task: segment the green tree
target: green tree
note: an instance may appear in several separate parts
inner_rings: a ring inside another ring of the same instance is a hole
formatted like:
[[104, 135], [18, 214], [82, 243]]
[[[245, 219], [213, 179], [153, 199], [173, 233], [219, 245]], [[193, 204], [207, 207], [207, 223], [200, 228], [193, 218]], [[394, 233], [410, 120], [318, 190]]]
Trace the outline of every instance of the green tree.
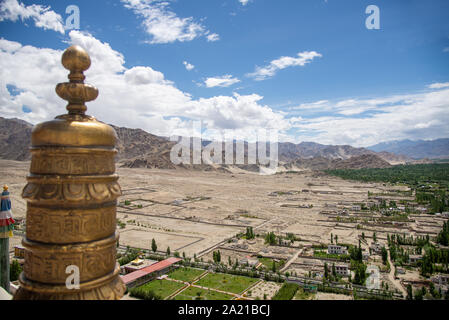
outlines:
[[265, 243], [270, 245], [274, 245], [276, 242], [276, 237], [274, 233], [275, 232], [270, 232], [266, 234], [265, 239]]
[[171, 251], [169, 246], [168, 245], [166, 252], [167, 256], [170, 256]]
[[22, 271], [22, 268], [17, 260], [13, 260], [11, 264], [10, 265], [10, 281], [14, 281], [18, 280], [19, 276]]
[[381, 252], [383, 264], [387, 265], [386, 264], [388, 260], [388, 252], [386, 248], [384, 247], [382, 247], [382, 252]]
[[324, 267], [324, 278], [327, 279], [328, 279], [329, 276], [328, 271], [328, 266], [327, 262], [325, 262]]
[[156, 252], [157, 250], [157, 245], [155, 240], [153, 237], [152, 241], [151, 246], [153, 252]]
[[406, 299], [409, 300], [413, 300], [413, 290], [411, 284], [408, 284], [407, 287], [407, 295]]

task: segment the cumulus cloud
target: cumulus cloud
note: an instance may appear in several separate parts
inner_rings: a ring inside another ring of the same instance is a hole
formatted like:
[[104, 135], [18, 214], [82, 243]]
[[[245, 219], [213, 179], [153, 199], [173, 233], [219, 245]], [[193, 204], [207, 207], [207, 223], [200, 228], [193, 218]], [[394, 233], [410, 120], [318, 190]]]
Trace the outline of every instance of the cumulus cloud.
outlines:
[[218, 35], [207, 30], [202, 24], [195, 22], [193, 17], [181, 18], [177, 16], [174, 12], [169, 9], [169, 4], [167, 1], [159, 0], [121, 0], [125, 7], [132, 10], [137, 15], [143, 18], [142, 24], [147, 34], [149, 34], [152, 38], [149, 42], [153, 44], [172, 43], [176, 41], [184, 42], [185, 41], [191, 41], [198, 37], [205, 36], [208, 41], [215, 41], [219, 39]]
[[186, 61], [183, 61], [183, 65], [185, 66], [186, 70], [190, 71], [194, 69], [195, 67], [195, 66], [191, 64]]
[[[98, 87], [100, 94], [96, 100], [87, 104], [88, 113], [107, 123], [134, 128], [141, 128], [154, 134], [166, 136], [175, 135], [191, 135], [192, 121], [201, 120], [205, 128], [227, 132], [232, 131], [237, 134], [236, 138], [245, 138], [259, 128], [276, 128], [287, 131], [290, 122], [280, 113], [274, 111], [268, 106], [261, 104], [262, 97], [258, 95], [246, 95], [220, 96], [209, 98], [193, 99], [190, 94], [180, 90], [160, 72], [148, 66], [124, 67], [125, 60], [122, 54], [114, 50], [109, 44], [102, 42], [89, 34], [73, 30], [69, 34], [69, 43], [83, 46], [91, 55], [92, 65], [86, 73], [86, 82]], [[60, 114], [65, 113], [66, 102], [62, 100], [54, 93], [56, 83], [67, 81], [67, 72], [60, 63], [62, 51], [23, 45], [21, 43], [0, 39], [0, 114], [5, 117], [17, 117], [33, 123], [49, 120]], [[11, 85], [15, 88], [14, 93], [10, 91]]]
[[220, 38], [218, 34], [214, 33], [211, 33], [206, 36], [206, 37], [209, 42], [214, 42], [219, 40]]
[[224, 76], [215, 77], [211, 77], [207, 78], [204, 82], [206, 86], [206, 87], [210, 88], [215, 87], [228, 87], [241, 81], [237, 78], [233, 78], [232, 75], [222, 75]]
[[314, 51], [306, 51], [298, 53], [297, 57], [292, 57], [284, 56], [278, 59], [271, 61], [270, 64], [264, 67], [256, 67], [256, 70], [252, 73], [247, 74], [247, 76], [251, 77], [258, 81], [264, 80], [271, 77], [275, 75], [277, 71], [290, 67], [295, 66], [303, 66], [311, 62], [314, 58], [318, 57], [322, 57], [322, 55]]
[[372, 99], [349, 99], [332, 102], [326, 100], [290, 108], [290, 114], [298, 113], [303, 117], [291, 121], [293, 126], [298, 130], [297, 141], [307, 140], [327, 144], [349, 144], [355, 146], [367, 146], [386, 141], [408, 139], [435, 139], [449, 136], [449, 128], [447, 124], [449, 120], [449, 89], [443, 89], [423, 93], [398, 95]]
[[428, 85], [428, 88], [433, 89], [439, 89], [449, 87], [449, 82], [444, 82], [446, 83], [435, 83]]
[[237, 0], [244, 6], [246, 6], [249, 2], [249, 0]]
[[51, 30], [65, 34], [64, 27], [62, 17], [58, 14], [56, 12], [52, 11], [50, 6], [46, 7], [39, 5], [34, 4], [29, 6], [24, 5], [16, 0], [3, 0], [0, 4], [0, 21], [8, 20], [16, 22], [19, 19], [23, 21], [30, 19], [32, 19], [36, 27], [45, 29], [46, 30]]

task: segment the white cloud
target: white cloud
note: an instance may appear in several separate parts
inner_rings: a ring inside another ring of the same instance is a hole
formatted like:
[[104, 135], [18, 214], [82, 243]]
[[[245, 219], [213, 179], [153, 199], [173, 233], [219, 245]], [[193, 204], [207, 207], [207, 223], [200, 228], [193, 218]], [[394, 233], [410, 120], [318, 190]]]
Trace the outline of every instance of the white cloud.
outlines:
[[246, 6], [249, 2], [251, 0], [237, 0], [244, 6]]
[[47, 30], [52, 30], [65, 34], [64, 27], [62, 17], [58, 14], [56, 12], [52, 11], [50, 6], [46, 7], [39, 5], [34, 4], [29, 6], [27, 6], [22, 3], [20, 3], [16, 0], [5, 0], [0, 3], [0, 21], [8, 20], [13, 21], [17, 21], [19, 18], [23, 21], [30, 19], [34, 21], [35, 26]]
[[149, 34], [152, 38], [149, 42], [153, 44], [170, 43], [177, 41], [183, 42], [186, 41], [191, 41], [200, 36], [206, 36], [209, 41], [216, 41], [219, 37], [216, 33], [211, 34], [202, 24], [195, 22], [193, 17], [183, 18], [178, 17], [173, 11], [170, 11], [168, 2], [161, 0], [121, 0], [126, 8], [133, 10], [134, 13], [144, 19], [142, 24], [147, 34]]
[[204, 82], [206, 86], [206, 87], [210, 88], [215, 87], [228, 87], [241, 81], [237, 78], [233, 78], [232, 75], [225, 75], [223, 76], [215, 77], [211, 77], [207, 78]]
[[195, 66], [191, 64], [186, 61], [183, 61], [183, 65], [185, 66], [186, 70], [190, 71], [194, 69], [195, 67]]
[[214, 42], [219, 40], [220, 39], [219, 35], [215, 33], [212, 33], [207, 35], [207, 40], [210, 42]]
[[290, 57], [286, 56], [274, 60], [270, 62], [270, 64], [264, 67], [256, 67], [255, 72], [247, 74], [247, 76], [251, 77], [258, 81], [264, 80], [275, 75], [277, 71], [293, 66], [303, 66], [306, 64], [311, 62], [314, 58], [318, 57], [322, 57], [322, 55], [314, 51], [305, 51], [298, 53], [298, 58], [294, 57]]
[[[102, 121], [120, 126], [139, 128], [158, 135], [191, 135], [191, 120], [202, 120], [205, 128], [227, 131], [233, 130], [237, 137], [246, 139], [262, 128], [275, 128], [279, 130], [281, 141], [311, 141], [327, 144], [350, 144], [356, 146], [366, 146], [389, 140], [414, 139], [435, 139], [449, 136], [449, 87], [429, 88], [424, 92], [367, 99], [353, 98], [335, 101], [325, 100], [302, 104], [283, 111], [276, 111], [261, 102], [263, 97], [257, 94], [224, 96], [194, 99], [191, 95], [176, 88], [174, 83], [166, 79], [163, 73], [148, 66], [125, 67], [125, 57], [107, 44], [86, 33], [72, 30], [69, 34], [69, 43], [81, 45], [91, 54], [92, 66], [86, 73], [87, 82], [99, 87], [100, 94], [96, 100], [87, 104], [89, 113]], [[49, 120], [65, 112], [66, 103], [54, 93], [55, 84], [67, 80], [67, 72], [60, 63], [62, 50], [34, 47], [0, 38], [0, 114], [4, 117], [17, 117], [33, 123]], [[27, 114], [22, 110], [25, 105], [33, 111]], [[17, 90], [8, 91], [8, 85], [16, 86]]]
[[449, 82], [444, 82], [446, 83], [435, 83], [428, 85], [428, 88], [433, 89], [439, 89], [449, 87]]
[[[244, 138], [262, 128], [278, 128], [283, 131], [289, 129], [289, 122], [283, 115], [260, 103], [262, 97], [256, 94], [248, 95], [218, 96], [209, 98], [192, 99], [191, 95], [176, 88], [173, 82], [166, 80], [162, 73], [148, 66], [125, 67], [123, 55], [87, 33], [71, 30], [69, 42], [83, 46], [91, 55], [92, 65], [86, 73], [86, 81], [99, 88], [99, 97], [94, 101], [87, 104], [88, 113], [107, 123], [134, 128], [141, 128], [154, 134], [167, 136], [174, 135], [189, 135], [192, 120], [202, 120], [205, 128], [226, 131], [235, 130], [236, 138]], [[57, 83], [66, 81], [68, 72], [62, 66], [60, 62], [62, 51], [23, 45], [19, 43], [0, 39], [0, 114], [5, 117], [17, 117], [33, 123], [49, 120], [65, 112], [66, 103], [55, 94], [54, 89]], [[6, 85], [13, 85], [18, 88], [15, 93], [10, 93]], [[32, 112], [26, 113], [22, 111], [24, 105], [30, 108]]]
[[449, 47], [447, 47], [443, 49], [443, 52], [449, 52]]
[[367, 146], [386, 141], [408, 139], [435, 139], [449, 136], [449, 128], [447, 124], [449, 120], [449, 89], [445, 89], [423, 93], [399, 95], [373, 99], [350, 99], [334, 102], [323, 102], [307, 104], [306, 107], [315, 105], [317, 108], [308, 108], [296, 107], [291, 109], [299, 112], [302, 117], [291, 124], [298, 129], [297, 142], [305, 140], [326, 144], [349, 144], [355, 146]]

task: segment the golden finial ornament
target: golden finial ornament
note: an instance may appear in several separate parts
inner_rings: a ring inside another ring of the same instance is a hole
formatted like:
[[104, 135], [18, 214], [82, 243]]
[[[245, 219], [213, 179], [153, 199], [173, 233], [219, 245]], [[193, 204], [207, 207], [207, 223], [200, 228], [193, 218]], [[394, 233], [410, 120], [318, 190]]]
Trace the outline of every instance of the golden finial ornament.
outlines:
[[121, 299], [126, 288], [119, 276], [120, 268], [116, 261], [116, 244], [118, 240], [116, 229], [116, 204], [121, 191], [115, 171], [115, 160], [117, 135], [113, 128], [85, 114], [87, 109], [85, 102], [96, 100], [99, 91], [94, 87], [84, 83], [85, 77], [83, 72], [89, 68], [91, 63], [88, 53], [80, 46], [70, 46], [62, 56], [62, 65], [70, 71], [69, 82], [61, 83], [56, 86], [56, 93], [67, 102], [68, 114], [57, 116], [54, 120], [38, 124], [33, 128], [30, 149], [32, 156], [30, 173], [27, 177], [27, 184], [23, 190], [22, 197], [27, 200], [27, 223], [26, 234], [22, 242], [25, 249], [25, 260], [24, 269], [19, 279], [20, 287], [13, 299], [48, 299], [65, 300], [70, 299], [89, 300], [98, 299], [103, 300]]

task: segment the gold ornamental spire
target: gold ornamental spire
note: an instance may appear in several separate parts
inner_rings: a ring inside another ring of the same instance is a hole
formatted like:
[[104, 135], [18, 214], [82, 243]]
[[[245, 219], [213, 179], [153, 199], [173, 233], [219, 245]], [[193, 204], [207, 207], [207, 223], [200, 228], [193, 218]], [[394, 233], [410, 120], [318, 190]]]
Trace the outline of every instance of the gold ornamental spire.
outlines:
[[84, 71], [90, 67], [90, 58], [86, 51], [78, 46], [72, 46], [63, 53], [62, 65], [70, 71], [69, 82], [57, 84], [56, 91], [61, 98], [68, 101], [67, 109], [69, 113], [57, 117], [53, 120], [36, 125], [32, 130], [31, 167], [22, 196], [27, 202], [27, 222], [26, 235], [22, 242], [25, 249], [25, 261], [24, 270], [19, 278], [20, 287], [13, 299], [120, 299], [125, 291], [125, 287], [119, 276], [119, 267], [116, 261], [116, 244], [118, 240], [116, 229], [116, 204], [121, 191], [115, 171], [115, 160], [117, 135], [113, 128], [85, 114], [86, 110], [85, 102], [95, 100], [99, 91], [94, 87], [84, 83]]

